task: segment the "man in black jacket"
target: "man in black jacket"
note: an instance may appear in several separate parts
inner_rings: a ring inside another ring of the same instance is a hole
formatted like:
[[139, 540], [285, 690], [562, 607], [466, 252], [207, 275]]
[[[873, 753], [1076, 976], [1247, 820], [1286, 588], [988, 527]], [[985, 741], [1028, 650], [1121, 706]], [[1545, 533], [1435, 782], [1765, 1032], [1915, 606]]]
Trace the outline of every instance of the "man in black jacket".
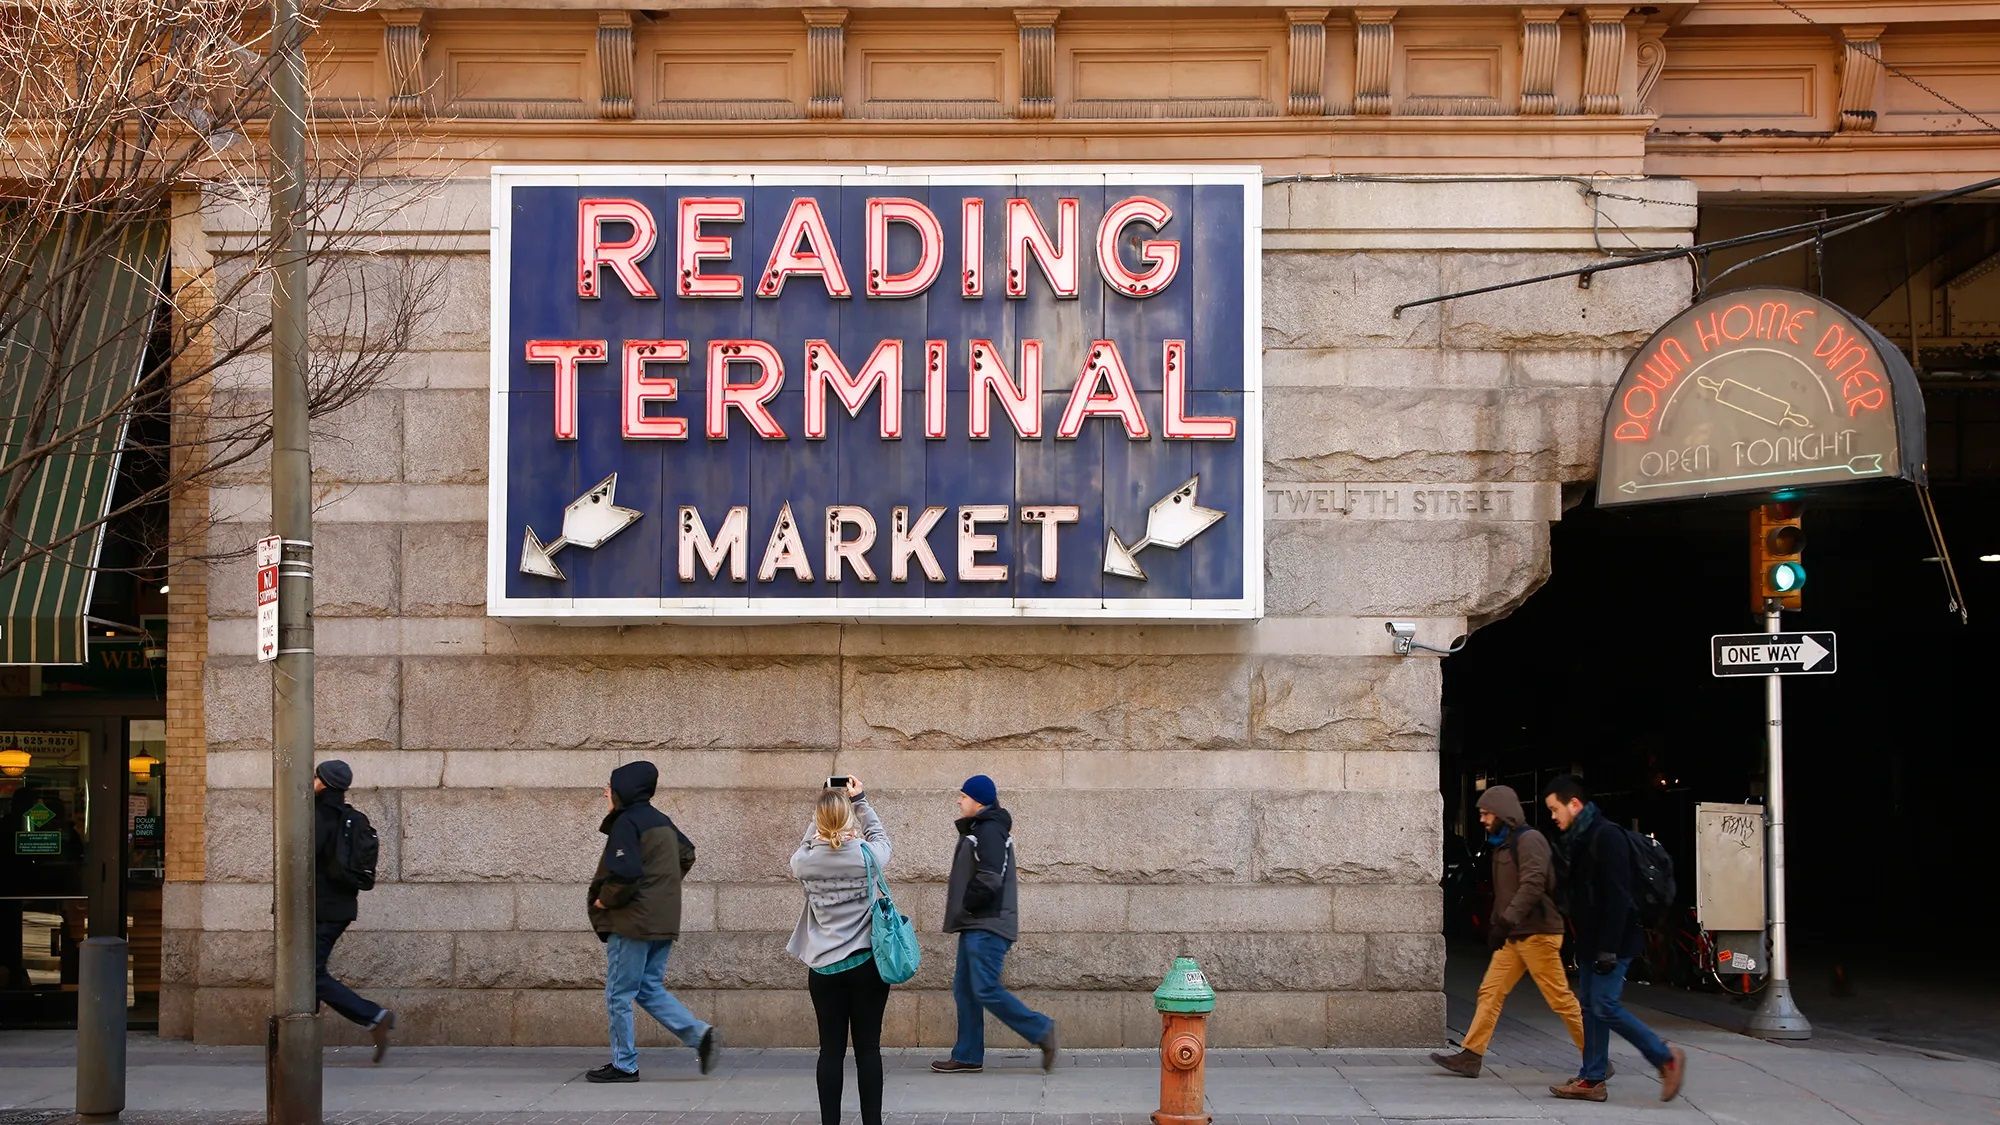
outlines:
[[1011, 834], [1011, 814], [999, 805], [996, 783], [984, 774], [968, 779], [957, 796], [961, 816], [956, 823], [959, 839], [950, 874], [944, 932], [959, 934], [954, 990], [958, 1022], [958, 1037], [950, 1058], [933, 1062], [930, 1069], [939, 1073], [973, 1073], [983, 1070], [985, 1011], [1041, 1049], [1043, 1070], [1053, 1069], [1058, 1051], [1055, 1023], [1048, 1017], [1029, 1008], [1002, 985], [1005, 956], [1018, 936], [1018, 889]]
[[605, 791], [609, 810], [599, 829], [607, 838], [587, 897], [592, 928], [607, 945], [606, 991], [612, 1062], [585, 1074], [590, 1082], [635, 1082], [639, 1080], [633, 1009], [635, 1003], [687, 1045], [697, 1049], [700, 1073], [711, 1074], [720, 1053], [720, 1040], [714, 1028], [698, 1019], [663, 986], [671, 947], [681, 930], [682, 878], [695, 862], [695, 847], [670, 818], [649, 804], [657, 789], [659, 773], [653, 763], [641, 761], [617, 767]]
[[1584, 1050], [1580, 1076], [1550, 1089], [1558, 1098], [1605, 1101], [1610, 1033], [1614, 1029], [1660, 1071], [1662, 1101], [1671, 1101], [1679, 1092], [1685, 1076], [1685, 1052], [1669, 1045], [1622, 1006], [1621, 996], [1630, 962], [1643, 949], [1644, 933], [1634, 906], [1632, 846], [1621, 827], [1605, 820], [1577, 777], [1565, 775], [1553, 779], [1543, 797], [1557, 826], [1563, 831], [1562, 846], [1568, 858], [1568, 907], [1575, 931], [1577, 956], [1582, 965], [1575, 990], [1583, 1010]]
[[347, 1019], [368, 1029], [374, 1045], [374, 1062], [381, 1062], [387, 1050], [395, 1023], [394, 1013], [360, 996], [330, 973], [327, 962], [336, 943], [358, 916], [358, 888], [339, 880], [338, 842], [351, 811], [345, 800], [354, 775], [346, 762], [330, 760], [317, 766], [313, 784], [315, 795], [315, 881], [316, 999]]

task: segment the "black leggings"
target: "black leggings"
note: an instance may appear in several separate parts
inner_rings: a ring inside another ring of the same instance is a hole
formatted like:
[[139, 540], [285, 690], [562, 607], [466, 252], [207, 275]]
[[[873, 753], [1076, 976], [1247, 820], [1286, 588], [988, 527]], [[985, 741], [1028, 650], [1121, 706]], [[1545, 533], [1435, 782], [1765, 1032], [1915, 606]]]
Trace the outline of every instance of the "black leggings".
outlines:
[[883, 1074], [880, 1034], [891, 987], [882, 981], [873, 960], [833, 976], [809, 971], [809, 989], [817, 1018], [820, 1048], [816, 1072], [822, 1125], [840, 1125], [844, 1059], [851, 1030], [859, 1088], [858, 1093], [864, 1125], [880, 1125], [882, 1118]]

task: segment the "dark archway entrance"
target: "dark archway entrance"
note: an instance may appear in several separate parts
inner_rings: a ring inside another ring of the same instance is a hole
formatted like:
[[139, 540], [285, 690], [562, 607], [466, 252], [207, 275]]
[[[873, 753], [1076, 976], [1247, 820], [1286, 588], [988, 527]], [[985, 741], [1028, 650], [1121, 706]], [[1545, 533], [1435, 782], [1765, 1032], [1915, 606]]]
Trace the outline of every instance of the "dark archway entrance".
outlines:
[[[1992, 752], [1995, 651], [2000, 651], [2000, 561], [1980, 561], [2000, 551], [2000, 386], [1927, 387], [1937, 504], [1973, 615], [1969, 626], [1950, 613], [1934, 552], [1910, 488], [1852, 489], [1807, 499], [1808, 583], [1803, 612], [1787, 615], [1787, 627], [1835, 630], [1840, 638], [1840, 673], [1790, 679], [1786, 686], [1790, 907], [1796, 980], [1804, 1003], [1840, 963], [1860, 990], [1917, 974], [1942, 990], [1962, 981], [2000, 997], [2000, 978], [1974, 924], [1987, 914], [1984, 873], [2000, 862], [1992, 827], [2000, 761]], [[1762, 680], [1715, 680], [1707, 666], [1710, 634], [1758, 630], [1748, 606], [1747, 499], [1599, 512], [1586, 494], [1553, 529], [1551, 580], [1509, 618], [1485, 627], [1445, 667], [1442, 769], [1447, 831], [1477, 846], [1476, 791], [1481, 778], [1536, 793], [1554, 773], [1575, 770], [1586, 776], [1609, 814], [1661, 837], [1692, 887], [1692, 806], [1699, 801], [1762, 802], [1764, 791]]]

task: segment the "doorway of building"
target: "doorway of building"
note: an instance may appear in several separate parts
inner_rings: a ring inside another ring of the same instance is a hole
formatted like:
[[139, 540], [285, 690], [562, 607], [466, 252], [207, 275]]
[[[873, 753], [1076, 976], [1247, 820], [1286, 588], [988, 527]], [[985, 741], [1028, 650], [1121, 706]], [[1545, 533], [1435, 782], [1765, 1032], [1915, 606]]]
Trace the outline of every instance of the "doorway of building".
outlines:
[[[1835, 631], [1839, 644], [1839, 673], [1785, 681], [1790, 912], [1794, 984], [1810, 1019], [1897, 994], [1902, 1015], [1922, 1011], [1921, 996], [2000, 998], [2000, 971], [1975, 936], [1987, 911], [1978, 874], [1994, 864], [1990, 809], [1999, 779], [1987, 696], [2000, 628], [2000, 445], [1967, 441], [1954, 419], [2000, 419], [2000, 392], [1931, 390], [1932, 450], [1953, 449], [1955, 478], [1936, 481], [1937, 504], [1972, 614], [1969, 626], [1949, 611], [1935, 551], [1906, 485], [1807, 496], [1804, 610], [1787, 616], [1786, 628]], [[1748, 500], [1600, 511], [1586, 494], [1551, 530], [1553, 570], [1548, 582], [1509, 617], [1477, 630], [1464, 652], [1445, 661], [1441, 775], [1449, 860], [1460, 855], [1458, 884], [1446, 887], [1447, 932], [1468, 937], [1483, 923], [1476, 801], [1485, 785], [1510, 784], [1551, 834], [1536, 797], [1558, 772], [1583, 775], [1605, 815], [1657, 836], [1676, 859], [1685, 906], [1693, 904], [1693, 806], [1698, 802], [1763, 803], [1767, 792], [1762, 679], [1715, 679], [1710, 670], [1709, 635], [1760, 630], [1749, 603]]]
[[0, 904], [0, 1027], [72, 1027], [76, 1019], [79, 948], [92, 935], [126, 936], [130, 940], [127, 988], [128, 1019], [139, 1027], [156, 1021], [159, 981], [165, 797], [163, 720], [107, 714], [52, 713], [47, 707], [0, 706]]

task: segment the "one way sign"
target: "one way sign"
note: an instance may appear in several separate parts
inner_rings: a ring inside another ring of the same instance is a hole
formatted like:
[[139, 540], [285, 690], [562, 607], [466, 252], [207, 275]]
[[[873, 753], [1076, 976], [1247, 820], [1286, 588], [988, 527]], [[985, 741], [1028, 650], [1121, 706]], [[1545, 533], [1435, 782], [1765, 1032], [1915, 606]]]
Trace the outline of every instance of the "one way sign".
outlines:
[[1837, 671], [1836, 639], [1834, 632], [1801, 632], [1797, 633], [1764, 633], [1712, 636], [1712, 672], [1715, 677], [1783, 675], [1832, 674]]

